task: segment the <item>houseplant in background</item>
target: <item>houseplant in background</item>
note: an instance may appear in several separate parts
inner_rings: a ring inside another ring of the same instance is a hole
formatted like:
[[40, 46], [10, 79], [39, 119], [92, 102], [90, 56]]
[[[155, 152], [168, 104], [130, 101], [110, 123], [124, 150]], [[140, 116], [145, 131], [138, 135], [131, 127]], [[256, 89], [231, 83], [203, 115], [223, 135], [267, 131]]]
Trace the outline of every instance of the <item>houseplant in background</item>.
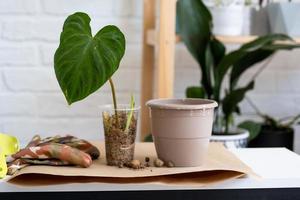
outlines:
[[[205, 98], [212, 99], [218, 102], [219, 108], [216, 112], [212, 140], [220, 141], [228, 145], [230, 139], [235, 147], [245, 147], [247, 143], [247, 131], [241, 131], [234, 126], [234, 113], [240, 114], [239, 104], [244, 98], [246, 93], [254, 88], [255, 79], [262, 70], [262, 68], [257, 72], [245, 86], [239, 86], [238, 82], [243, 73], [256, 64], [268, 58], [279, 50], [290, 50], [298, 47], [289, 36], [281, 34], [273, 34], [260, 37], [253, 41], [245, 44], [236, 50], [228, 53], [226, 51], [225, 45], [216, 38], [212, 31], [213, 27], [211, 14], [201, 0], [179, 0], [177, 5], [178, 25], [179, 33], [188, 50], [199, 64], [202, 75], [200, 86], [195, 86], [187, 88], [186, 92], [186, 96], [190, 98]], [[228, 85], [226, 88], [225, 80], [228, 74]]]
[[285, 147], [293, 151], [294, 134], [294, 130], [292, 126], [296, 124], [299, 124], [300, 120], [300, 114], [293, 116], [285, 117], [280, 119], [276, 119], [269, 115], [262, 113], [252, 101], [248, 98], [246, 98], [251, 106], [255, 111], [258, 116], [263, 120], [261, 122], [248, 120], [243, 122], [238, 125], [238, 127], [248, 130], [250, 134], [249, 140], [248, 147]]
[[106, 156], [108, 165], [117, 165], [131, 161], [133, 159], [138, 109], [134, 108], [134, 101], [132, 97], [130, 106], [119, 108], [117, 103], [114, 85], [111, 77], [118, 68], [125, 51], [125, 38], [122, 32], [115, 26], [110, 25], [104, 27], [93, 36], [91, 32], [90, 22], [90, 18], [87, 14], [78, 12], [67, 17], [64, 23], [62, 32], [60, 36], [60, 43], [58, 48], [55, 53], [54, 60], [54, 66], [57, 79], [64, 95], [69, 105], [75, 102], [82, 100], [96, 91], [108, 81], [111, 87], [113, 102], [113, 106], [105, 107], [105, 111], [103, 111], [103, 123], [105, 135]]

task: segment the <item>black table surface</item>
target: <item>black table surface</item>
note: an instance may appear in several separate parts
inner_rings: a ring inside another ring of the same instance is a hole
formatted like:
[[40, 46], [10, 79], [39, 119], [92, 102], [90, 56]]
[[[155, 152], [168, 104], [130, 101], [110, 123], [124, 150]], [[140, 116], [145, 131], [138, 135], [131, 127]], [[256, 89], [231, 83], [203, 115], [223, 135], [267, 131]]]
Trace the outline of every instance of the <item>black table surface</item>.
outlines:
[[121, 199], [136, 200], [191, 200], [201, 199], [214, 200], [220, 199], [225, 200], [239, 199], [244, 200], [289, 200], [287, 199], [295, 200], [300, 199], [300, 188], [262, 188], [258, 189], [229, 189], [185, 190], [161, 190], [117, 191], [77, 191], [79, 192], [71, 191], [49, 191], [41, 192], [43, 191], [35, 192], [0, 192], [0, 199], [7, 200], [28, 200], [40, 199], [45, 200], [105, 200], [117, 200]]

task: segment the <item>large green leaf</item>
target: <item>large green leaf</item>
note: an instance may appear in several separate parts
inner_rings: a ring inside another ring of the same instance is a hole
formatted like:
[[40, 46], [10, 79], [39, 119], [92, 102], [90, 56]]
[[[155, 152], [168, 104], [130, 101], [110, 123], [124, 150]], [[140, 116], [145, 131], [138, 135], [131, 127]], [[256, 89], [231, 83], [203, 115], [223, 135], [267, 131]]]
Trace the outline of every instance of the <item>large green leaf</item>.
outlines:
[[230, 116], [236, 109], [236, 108], [240, 102], [244, 99], [246, 92], [254, 88], [254, 81], [252, 81], [246, 86], [242, 88], [237, 89], [229, 92], [225, 97], [222, 102], [222, 107], [225, 118]]
[[204, 88], [196, 86], [191, 86], [193, 87], [188, 87], [186, 90], [186, 97], [189, 98], [204, 98], [206, 97]]
[[270, 34], [268, 35], [262, 36], [256, 39], [241, 46], [241, 50], [253, 51], [259, 49], [264, 46], [273, 43], [275, 41], [292, 41], [294, 40], [290, 37], [284, 34]]
[[264, 50], [271, 50], [275, 51], [280, 50], [292, 50], [296, 48], [300, 48], [300, 45], [298, 44], [269, 44], [271, 45], [267, 45], [262, 48]]
[[223, 58], [224, 57], [226, 52], [226, 48], [223, 43], [221, 43], [218, 39], [214, 38], [213, 38], [210, 43], [210, 48], [213, 56], [214, 62], [214, 66], [217, 66]]
[[[210, 44], [208, 42], [207, 47], [205, 50], [205, 64], [203, 65], [201, 65], [202, 71], [202, 75], [201, 84], [205, 85], [205, 83], [209, 83], [205, 86], [208, 95], [208, 99], [209, 97], [210, 99], [213, 92], [213, 71], [214, 59], [211, 48]], [[207, 86], [208, 84], [209, 86], [208, 88]]]
[[230, 89], [233, 90], [242, 74], [244, 72], [251, 67], [253, 67], [255, 63], [256, 64], [264, 60], [270, 56], [274, 53], [274, 52], [275, 51], [258, 49], [252, 52], [250, 52], [246, 54], [240, 59], [236, 61], [232, 68], [230, 76]]
[[300, 46], [294, 43], [288, 44], [278, 44], [278, 42], [287, 41], [293, 41], [289, 36], [282, 34], [273, 34], [269, 35], [263, 36], [251, 42], [247, 43], [242, 46], [237, 50], [231, 52], [225, 56], [223, 58], [220, 62], [218, 66], [218, 70], [216, 74], [215, 82], [216, 82], [215, 86], [214, 97], [220, 95], [220, 91], [223, 79], [228, 71], [232, 67], [234, 68], [232, 72], [233, 76], [235, 76], [231, 78], [231, 86], [235, 85], [238, 79], [241, 75], [244, 72], [255, 64], [265, 59], [274, 53], [279, 50], [291, 50], [295, 48], [299, 48]]
[[[221, 43], [218, 39], [214, 38], [210, 41], [207, 50], [210, 51], [210, 54], [207, 54], [206, 60], [210, 60], [211, 64], [210, 66], [207, 66], [211, 69], [207, 69], [212, 73], [208, 74], [213, 77], [213, 90], [215, 90], [215, 84], [218, 72], [218, 66], [221, 61], [224, 57], [226, 52], [226, 48], [223, 43]], [[214, 94], [214, 92], [211, 93]], [[217, 98], [216, 100], [218, 100]]]
[[122, 32], [115, 26], [110, 25], [103, 28], [94, 36], [91, 34], [90, 19], [86, 13], [76, 13], [66, 18], [60, 38], [60, 44], [55, 54], [54, 61], [55, 72], [60, 86], [69, 104], [83, 99], [100, 88], [114, 73], [118, 68], [121, 60], [125, 52], [125, 38]]
[[[230, 88], [233, 89], [236, 85], [238, 81], [238, 80], [245, 71], [252, 67], [256, 64], [264, 60], [280, 50], [292, 50], [300, 47], [300, 45], [294, 44], [275, 44], [273, 43], [269, 44], [265, 43], [264, 45], [257, 49], [252, 51], [246, 51], [246, 53], [237, 60], [233, 65], [230, 77]], [[243, 49], [246, 47], [242, 47], [239, 51], [244, 51]], [[265, 36], [265, 40], [269, 38]]]
[[201, 83], [206, 90], [208, 97], [212, 92], [212, 84], [209, 76], [206, 75], [210, 74], [209, 67], [206, 60], [207, 47], [212, 35], [212, 18], [210, 12], [201, 0], [179, 0], [177, 3], [178, 30], [181, 37], [187, 48], [192, 55], [197, 61], [201, 68], [203, 76], [201, 82]]
[[209, 11], [206, 7], [201, 0], [179, 0], [177, 3], [177, 7], [178, 25], [179, 33], [183, 41], [192, 55], [200, 64], [204, 63], [205, 58], [204, 57], [205, 51], [207, 44], [210, 40], [211, 34], [212, 19], [211, 15]]
[[215, 73], [215, 82], [214, 93], [214, 97], [218, 102], [220, 98], [221, 88], [225, 75], [227, 72], [233, 65], [236, 62], [246, 54], [246, 52], [236, 50], [238, 51], [233, 51], [223, 57], [223, 58], [220, 62]]
[[[292, 39], [288, 36], [281, 34], [271, 34], [273, 35], [268, 35], [261, 37], [260, 37], [253, 41], [245, 44], [235, 51], [233, 51], [227, 55], [223, 58], [219, 65], [218, 82], [221, 83], [226, 73], [230, 67], [240, 60], [244, 58], [243, 57], [249, 53], [254, 52], [254, 51], [263, 49], [268, 50], [272, 47], [274, 48], [275, 43], [281, 41], [292, 41]], [[295, 44], [284, 44], [284, 46], [282, 46], [278, 45], [278, 48], [274, 49], [274, 50], [299, 48], [299, 45]]]
[[[202, 76], [206, 77], [207, 81], [211, 84], [213, 90], [214, 82], [215, 82], [216, 74], [218, 70], [217, 66], [225, 55], [226, 49], [224, 45], [218, 40], [216, 38], [212, 38], [212, 39], [207, 45], [207, 47], [205, 51], [205, 64], [203, 68], [205, 68], [203, 73]], [[208, 98], [211, 98], [213, 93], [213, 91], [212, 92], [208, 92]]]
[[260, 131], [261, 131], [262, 125], [263, 124], [252, 121], [249, 120], [245, 121], [239, 124], [238, 127], [244, 129], [248, 130], [250, 135], [249, 137], [249, 141], [253, 140], [255, 138], [259, 135]]

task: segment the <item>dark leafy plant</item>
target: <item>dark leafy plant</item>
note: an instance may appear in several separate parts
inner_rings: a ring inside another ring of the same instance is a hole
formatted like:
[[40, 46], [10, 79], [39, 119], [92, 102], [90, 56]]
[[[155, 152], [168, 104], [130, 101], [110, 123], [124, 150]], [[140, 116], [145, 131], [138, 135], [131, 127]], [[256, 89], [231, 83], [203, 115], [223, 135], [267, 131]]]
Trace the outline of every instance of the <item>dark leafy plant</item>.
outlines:
[[91, 31], [90, 22], [90, 17], [84, 13], [78, 12], [71, 15], [65, 20], [60, 38], [60, 43], [58, 48], [55, 53], [54, 60], [54, 66], [57, 79], [67, 101], [69, 105], [85, 98], [100, 88], [105, 83], [109, 80], [112, 92], [114, 107], [117, 109], [116, 96], [113, 82], [111, 78], [114, 73], [118, 68], [121, 60], [125, 52], [125, 37], [118, 27], [111, 25], [104, 27], [93, 36]]
[[[293, 43], [292, 37], [282, 34], [273, 34], [260, 37], [253, 41], [245, 44], [236, 50], [228, 53], [227, 54], [225, 46], [222, 42], [218, 40], [212, 32], [212, 17], [209, 11], [201, 0], [179, 0], [177, 3], [178, 31], [183, 41], [187, 48], [199, 65], [202, 75], [200, 86], [195, 86], [187, 88], [186, 92], [186, 96], [190, 98], [207, 98], [216, 100], [222, 109], [223, 117], [217, 116], [216, 118], [214, 130], [218, 132], [223, 132], [228, 133], [229, 129], [234, 113], [240, 113], [239, 103], [244, 99], [246, 93], [254, 88], [256, 76], [251, 79], [248, 84], [242, 87], [238, 86], [238, 82], [243, 73], [256, 64], [270, 57], [279, 50], [291, 50], [300, 46]], [[224, 89], [224, 80], [227, 74], [229, 74], [229, 87]], [[218, 111], [216, 115], [221, 115]], [[221, 125], [217, 127], [216, 124]]]
[[271, 130], [275, 131], [278, 130], [287, 129], [291, 129], [293, 125], [298, 124], [299, 124], [300, 120], [300, 114], [293, 116], [286, 117], [278, 119], [275, 118], [269, 115], [262, 113], [252, 101], [248, 98], [246, 98], [246, 99], [250, 105], [255, 111], [258, 116], [263, 120], [259, 122], [257, 121], [248, 120], [243, 122], [238, 125], [239, 128], [242, 128], [248, 130], [250, 135], [249, 137], [249, 141], [250, 141], [256, 138], [259, 134], [263, 126], [268, 127], [270, 131]]

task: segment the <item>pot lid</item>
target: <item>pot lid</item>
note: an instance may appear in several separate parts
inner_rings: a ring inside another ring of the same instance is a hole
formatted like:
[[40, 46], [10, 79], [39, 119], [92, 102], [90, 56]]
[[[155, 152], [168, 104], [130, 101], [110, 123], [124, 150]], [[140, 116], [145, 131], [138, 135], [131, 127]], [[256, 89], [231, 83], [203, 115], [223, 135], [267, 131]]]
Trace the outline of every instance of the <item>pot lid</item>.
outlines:
[[151, 108], [165, 109], [169, 109], [188, 110], [209, 109], [211, 109], [217, 107], [218, 105], [216, 101], [207, 99], [191, 98], [176, 99], [176, 98], [170, 99], [172, 98], [168, 98], [166, 99], [157, 99], [149, 100], [146, 104], [147, 106]]

